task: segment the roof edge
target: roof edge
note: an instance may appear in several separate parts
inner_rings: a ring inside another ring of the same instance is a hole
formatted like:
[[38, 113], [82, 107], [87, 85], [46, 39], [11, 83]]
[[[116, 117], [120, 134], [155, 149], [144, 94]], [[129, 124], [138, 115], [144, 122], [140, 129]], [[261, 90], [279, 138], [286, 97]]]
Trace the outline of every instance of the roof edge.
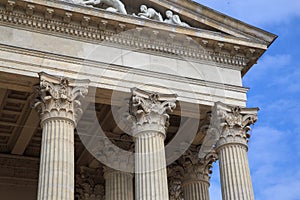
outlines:
[[262, 29], [241, 21], [235, 18], [229, 16], [213, 9], [203, 5], [191, 0], [165, 0], [174, 3], [189, 10], [196, 12], [205, 17], [227, 26], [238, 31], [245, 33], [253, 37], [259, 38], [259, 39], [265, 41], [268, 47], [275, 41], [278, 36], [274, 34]]

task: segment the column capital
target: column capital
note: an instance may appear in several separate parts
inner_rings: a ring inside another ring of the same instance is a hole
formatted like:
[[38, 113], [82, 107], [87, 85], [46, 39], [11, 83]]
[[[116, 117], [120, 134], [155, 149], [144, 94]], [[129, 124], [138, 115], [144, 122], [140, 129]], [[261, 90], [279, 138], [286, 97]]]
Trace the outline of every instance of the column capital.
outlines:
[[183, 198], [182, 184], [180, 178], [176, 177], [176, 174], [171, 173], [169, 177], [168, 178], [168, 182], [169, 196], [169, 200], [182, 200]]
[[224, 145], [234, 143], [241, 144], [247, 147], [248, 138], [251, 136], [247, 132], [251, 130], [250, 125], [254, 124], [257, 120], [257, 116], [258, 108], [244, 108], [236, 106], [231, 106], [224, 104], [220, 102], [217, 102], [213, 109], [211, 122], [212, 128], [218, 131], [219, 137], [218, 142], [217, 140], [216, 149]]
[[209, 185], [210, 175], [211, 173], [212, 175], [212, 163], [216, 161], [218, 157], [214, 150], [206, 154], [203, 158], [199, 158], [198, 156], [199, 152], [199, 148], [192, 146], [187, 151], [180, 159], [180, 162], [184, 170], [183, 180], [183, 184], [187, 184], [191, 182], [198, 181], [200, 180], [208, 183]]
[[162, 133], [165, 137], [166, 130], [169, 125], [169, 116], [166, 112], [171, 111], [176, 108], [176, 101], [177, 95], [173, 94], [162, 94], [153, 92], [149, 92], [145, 91], [135, 88], [131, 89], [132, 95], [130, 102], [130, 111], [131, 117], [133, 121], [133, 134], [134, 136], [142, 134], [146, 132], [152, 131]]
[[105, 191], [104, 190], [104, 186], [98, 181], [102, 179], [101, 178], [102, 174], [100, 168], [94, 169], [88, 167], [82, 166], [81, 166], [78, 174], [76, 174], [76, 195], [79, 200], [105, 200], [104, 195]]
[[46, 73], [42, 72], [39, 75], [40, 81], [39, 85], [35, 87], [37, 93], [37, 97], [33, 106], [38, 110], [41, 115], [41, 124], [50, 118], [62, 118], [70, 120], [75, 125], [78, 119], [82, 112], [81, 105], [81, 99], [87, 95], [88, 91], [88, 85], [90, 81], [86, 79], [84, 80], [78, 80], [69, 78], [50, 75]]

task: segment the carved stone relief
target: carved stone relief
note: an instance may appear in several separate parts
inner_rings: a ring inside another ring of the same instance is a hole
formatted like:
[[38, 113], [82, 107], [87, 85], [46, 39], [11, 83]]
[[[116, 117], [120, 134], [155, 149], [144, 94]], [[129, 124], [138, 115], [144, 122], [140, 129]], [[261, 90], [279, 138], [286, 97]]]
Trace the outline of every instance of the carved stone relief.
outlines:
[[101, 170], [99, 169], [93, 169], [86, 167], [82, 166], [81, 168], [80, 166], [80, 170], [79, 174], [76, 174], [76, 196], [77, 200], [103, 200], [105, 199], [104, 194], [104, 186], [98, 182], [97, 183], [97, 178], [98, 176], [102, 176]]
[[[140, 8], [140, 13], [136, 14], [134, 13], [131, 15], [136, 16], [143, 18], [145, 18], [167, 23], [186, 27], [190, 27], [191, 26], [186, 23], [181, 21], [179, 15], [173, 14], [172, 10], [167, 10], [166, 13], [166, 19], [163, 19], [162, 15], [153, 8], [149, 8], [145, 5], [141, 5]], [[99, 4], [104, 4], [110, 7], [105, 9], [112, 12], [118, 12], [123, 14], [127, 14], [127, 12], [124, 3], [121, 2], [123, 1], [117, 0], [60, 0], [67, 2], [82, 5], [94, 7], [101, 5]]]
[[179, 162], [182, 166], [184, 171], [183, 180], [183, 181], [196, 180], [200, 180], [205, 181], [209, 183], [212, 165], [212, 163], [216, 161], [218, 159], [217, 154], [213, 151], [212, 151], [202, 158], [201, 159], [198, 157], [198, 153], [200, 148], [195, 146], [191, 146], [186, 152], [179, 160]]
[[[156, 20], [162, 22], [164, 21], [160, 13], [155, 10], [156, 9], [151, 8], [147, 8], [147, 6], [145, 5], [141, 5], [140, 7], [140, 11], [142, 12], [138, 13], [138, 16], [142, 18], [146, 18]], [[132, 15], [136, 16], [135, 14]]]
[[70, 119], [76, 123], [80, 116], [82, 112], [81, 106], [81, 102], [82, 98], [86, 96], [88, 92], [88, 86], [89, 80], [77, 80], [70, 79], [63, 77], [58, 77], [46, 74], [42, 72], [43, 73], [39, 73], [40, 79], [40, 84], [36, 88], [36, 98], [33, 106], [41, 113], [42, 121], [50, 117], [59, 117], [61, 112], [66, 113], [66, 117]]
[[228, 143], [240, 143], [247, 147], [248, 140], [250, 136], [247, 131], [251, 130], [250, 125], [254, 124], [257, 120], [257, 114], [258, 108], [250, 108], [232, 107], [218, 102], [214, 107], [212, 115], [212, 130], [216, 131], [219, 137], [218, 141], [216, 145], [218, 147]]
[[127, 14], [127, 12], [123, 3], [119, 0], [60, 0], [63, 1], [76, 4], [89, 6], [93, 7], [103, 3], [104, 4], [108, 6], [110, 7], [106, 8], [106, 10], [113, 12], [118, 12], [123, 14]]
[[190, 27], [191, 26], [186, 23], [181, 21], [180, 17], [178, 15], [172, 14], [174, 13], [170, 10], [167, 10], [166, 13], [167, 19], [164, 20], [165, 23], [173, 24], [182, 26], [186, 27]]
[[169, 125], [169, 116], [167, 113], [169, 110], [171, 113], [176, 106], [176, 95], [170, 94], [172, 95], [167, 95], [155, 93], [148, 92], [134, 88], [132, 91], [132, 96], [130, 104], [130, 109], [131, 119], [133, 122], [133, 128], [134, 132], [138, 132], [137, 130], [146, 125], [151, 125], [155, 124], [162, 128], [162, 131], [164, 134]]
[[168, 181], [169, 195], [169, 199], [172, 200], [181, 200], [183, 199], [182, 180], [183, 172], [184, 174], [182, 167], [174, 164], [169, 166], [167, 171], [168, 173]]

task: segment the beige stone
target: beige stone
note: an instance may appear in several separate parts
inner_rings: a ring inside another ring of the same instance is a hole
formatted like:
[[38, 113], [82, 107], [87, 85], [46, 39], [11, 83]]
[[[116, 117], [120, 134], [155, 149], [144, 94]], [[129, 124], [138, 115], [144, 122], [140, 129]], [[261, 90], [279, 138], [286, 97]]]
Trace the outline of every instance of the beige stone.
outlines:
[[[75, 199], [81, 200], [110, 199], [159, 199], [163, 200], [202, 199], [208, 200], [209, 174], [211, 162], [204, 159], [209, 151], [201, 152], [201, 158], [196, 157], [200, 146], [216, 151], [220, 160], [220, 165], [223, 199], [254, 199], [247, 157], [247, 129], [255, 120], [257, 109], [246, 109], [246, 94], [248, 90], [242, 83], [242, 78], [268, 48], [277, 36], [222, 14], [192, 1], [164, 0], [153, 0], [144, 2], [148, 9], [141, 11], [139, 2], [130, 0], [99, 1], [59, 0], [55, 1], [37, 0], [0, 0], [0, 186], [0, 198], [13, 200], [20, 199]], [[208, 135], [219, 129], [217, 139], [208, 144], [204, 144]], [[219, 108], [216, 121], [212, 121], [215, 129], [211, 130], [210, 116], [214, 108]], [[189, 151], [195, 147], [198, 151], [182, 162], [181, 157], [185, 151]], [[108, 172], [102, 168], [105, 165], [127, 170]], [[33, 103], [40, 111], [40, 119], [31, 107]], [[34, 102], [34, 92], [39, 85], [39, 98]], [[165, 169], [169, 163], [174, 170]], [[231, 126], [239, 125], [238, 131]], [[134, 164], [136, 175], [132, 175]], [[243, 118], [252, 119], [246, 122]], [[125, 151], [128, 157], [122, 156]]]

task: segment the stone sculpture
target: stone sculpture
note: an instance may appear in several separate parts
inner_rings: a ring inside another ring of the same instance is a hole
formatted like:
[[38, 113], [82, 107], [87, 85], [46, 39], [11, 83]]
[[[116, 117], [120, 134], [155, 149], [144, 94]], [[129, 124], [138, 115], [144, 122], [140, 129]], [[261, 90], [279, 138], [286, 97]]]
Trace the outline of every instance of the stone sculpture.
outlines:
[[171, 10], [167, 10], [166, 13], [166, 17], [168, 18], [164, 20], [165, 23], [174, 24], [186, 27], [190, 27], [191, 26], [186, 23], [181, 21], [180, 17], [178, 15], [174, 15], [172, 11]]
[[95, 6], [101, 4], [99, 3], [103, 3], [109, 6], [106, 10], [114, 12], [118, 12], [123, 14], [127, 14], [127, 12], [123, 3], [119, 0], [81, 0], [73, 3], [88, 5]]
[[[181, 21], [180, 16], [175, 14], [170, 10], [166, 10], [166, 15], [167, 19], [163, 19], [162, 15], [153, 8], [149, 8], [145, 5], [141, 5], [140, 8], [140, 13], [137, 14], [133, 13], [134, 16], [138, 16], [142, 18], [150, 19], [171, 24], [174, 24], [186, 27], [190, 27], [190, 25], [186, 23]], [[78, 4], [90, 6], [96, 6], [102, 3], [107, 5], [108, 6], [109, 6], [106, 10], [114, 12], [118, 12], [123, 14], [127, 14], [127, 12], [125, 8], [125, 5], [119, 0], [60, 0], [63, 1]]]
[[161, 14], [154, 9], [152, 8], [147, 8], [147, 6], [145, 5], [141, 5], [140, 8], [141, 13], [138, 13], [138, 17], [139, 16], [142, 18], [146, 18], [156, 20], [162, 22], [163, 22], [163, 18], [162, 18]]

